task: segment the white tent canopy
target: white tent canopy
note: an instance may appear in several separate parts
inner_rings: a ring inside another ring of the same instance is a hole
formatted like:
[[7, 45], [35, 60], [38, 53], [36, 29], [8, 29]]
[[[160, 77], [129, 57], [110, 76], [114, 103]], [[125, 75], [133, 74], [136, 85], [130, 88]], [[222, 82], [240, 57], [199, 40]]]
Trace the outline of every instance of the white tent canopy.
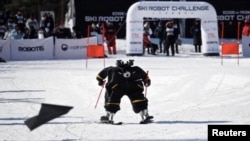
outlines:
[[140, 2], [136, 2], [128, 9], [126, 23], [127, 27], [126, 28], [126, 46], [127, 44], [126, 53], [128, 55], [142, 55], [143, 53], [142, 39], [143, 31], [143, 17], [162, 18], [197, 18], [201, 19], [202, 41], [203, 42], [202, 47], [202, 53], [205, 55], [219, 55], [219, 41], [218, 32], [217, 15], [214, 7], [210, 4], [206, 2], [178, 2], [148, 1], [144, 1]]

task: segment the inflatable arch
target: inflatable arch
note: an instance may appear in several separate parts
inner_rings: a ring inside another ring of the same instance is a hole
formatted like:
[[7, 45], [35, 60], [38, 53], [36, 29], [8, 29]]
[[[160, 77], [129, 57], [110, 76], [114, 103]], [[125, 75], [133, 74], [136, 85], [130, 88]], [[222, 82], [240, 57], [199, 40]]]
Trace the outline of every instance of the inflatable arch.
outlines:
[[130, 6], [127, 13], [126, 24], [126, 55], [143, 55], [142, 37], [143, 33], [143, 17], [152, 18], [197, 18], [201, 19], [202, 43], [202, 51], [203, 55], [214, 56], [218, 56], [220, 51], [219, 48], [218, 25], [217, 20], [217, 14], [214, 7], [210, 4], [206, 2], [176, 2], [154, 1], [140, 1], [142, 2], [137, 2]]

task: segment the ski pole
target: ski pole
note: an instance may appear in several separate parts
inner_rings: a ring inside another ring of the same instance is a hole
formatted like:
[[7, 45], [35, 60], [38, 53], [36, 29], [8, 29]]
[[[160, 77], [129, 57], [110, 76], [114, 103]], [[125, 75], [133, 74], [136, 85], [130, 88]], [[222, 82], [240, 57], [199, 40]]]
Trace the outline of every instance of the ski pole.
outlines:
[[[147, 86], [145, 86], [145, 99], [147, 95]], [[149, 70], [148, 72], [147, 70], [147, 78], [148, 76]]]
[[101, 95], [102, 93], [102, 91], [104, 87], [106, 81], [105, 80], [100, 91], [95, 105], [95, 110], [96, 108], [98, 103]]

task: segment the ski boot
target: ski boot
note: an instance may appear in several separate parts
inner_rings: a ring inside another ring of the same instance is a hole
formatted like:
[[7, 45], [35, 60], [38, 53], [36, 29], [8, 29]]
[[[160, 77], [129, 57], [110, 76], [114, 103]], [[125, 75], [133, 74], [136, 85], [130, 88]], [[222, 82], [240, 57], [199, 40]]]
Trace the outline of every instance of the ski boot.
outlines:
[[140, 113], [142, 120], [141, 119], [140, 124], [142, 124], [151, 123], [153, 120], [152, 121], [153, 117], [154, 116], [149, 116], [148, 111], [149, 110], [145, 109], [140, 112]]
[[111, 124], [115, 122], [113, 121], [114, 113], [108, 112], [107, 112], [107, 115], [103, 116], [101, 116], [100, 121], [103, 123], [111, 123]]

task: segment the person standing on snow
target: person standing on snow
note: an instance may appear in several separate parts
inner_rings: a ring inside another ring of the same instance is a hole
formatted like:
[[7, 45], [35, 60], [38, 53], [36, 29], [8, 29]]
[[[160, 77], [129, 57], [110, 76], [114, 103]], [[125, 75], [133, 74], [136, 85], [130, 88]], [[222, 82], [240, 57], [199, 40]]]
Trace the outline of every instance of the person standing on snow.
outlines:
[[175, 54], [174, 46], [175, 42], [174, 30], [173, 23], [171, 20], [170, 22], [168, 22], [166, 23], [165, 38], [165, 46], [166, 56], [169, 56], [169, 48], [171, 51], [171, 55], [174, 56]]
[[[160, 51], [158, 52], [162, 53], [163, 51], [163, 46], [162, 48], [165, 38], [164, 40], [165, 35], [164, 37], [165, 30], [164, 25], [163, 27], [162, 21], [159, 21], [158, 25], [154, 31], [155, 38], [156, 36], [159, 40], [159, 44], [158, 44]], [[164, 52], [165, 54], [165, 51]]]
[[147, 74], [144, 70], [137, 66], [133, 66], [133, 61], [135, 60], [130, 60], [125, 63], [121, 60], [117, 60], [116, 62], [116, 66], [110, 66], [105, 68], [98, 73], [96, 77], [97, 80], [99, 85], [102, 86], [105, 84], [105, 80], [107, 77], [107, 82], [105, 86], [106, 90], [105, 97], [105, 103], [104, 107], [107, 113], [107, 115], [103, 116], [101, 116], [101, 121], [107, 123], [113, 123], [113, 118], [116, 112], [120, 110], [120, 106], [121, 98], [125, 95], [127, 95], [131, 102], [133, 109], [134, 113], [140, 113], [143, 123], [145, 120], [149, 120], [153, 118], [153, 116], [149, 116], [148, 111], [148, 99], [144, 96], [143, 92], [144, 90], [144, 86], [148, 87], [151, 83], [151, 81]]
[[190, 28], [190, 32], [193, 37], [193, 43], [195, 48], [195, 52], [201, 52], [202, 38], [201, 32], [200, 21], [196, 20], [195, 21], [194, 25]]
[[250, 36], [250, 20], [248, 19], [247, 19], [243, 22], [245, 23], [242, 30], [242, 35], [246, 36]]
[[104, 26], [104, 40], [107, 44], [108, 52], [110, 54], [117, 54], [116, 45], [116, 30], [114, 25], [113, 24], [113, 23], [108, 22], [106, 26]]
[[156, 55], [156, 51], [158, 47], [158, 45], [154, 43], [152, 43], [148, 37], [148, 33], [144, 32], [143, 35], [143, 44], [144, 54], [145, 52], [146, 47], [147, 49], [148, 54]]
[[177, 41], [181, 39], [179, 39], [180, 33], [180, 28], [177, 21], [179, 20], [175, 19], [173, 21], [174, 32], [175, 44], [174, 42], [175, 46], [175, 53], [178, 54], [179, 54], [179, 49], [178, 45], [179, 45]]

